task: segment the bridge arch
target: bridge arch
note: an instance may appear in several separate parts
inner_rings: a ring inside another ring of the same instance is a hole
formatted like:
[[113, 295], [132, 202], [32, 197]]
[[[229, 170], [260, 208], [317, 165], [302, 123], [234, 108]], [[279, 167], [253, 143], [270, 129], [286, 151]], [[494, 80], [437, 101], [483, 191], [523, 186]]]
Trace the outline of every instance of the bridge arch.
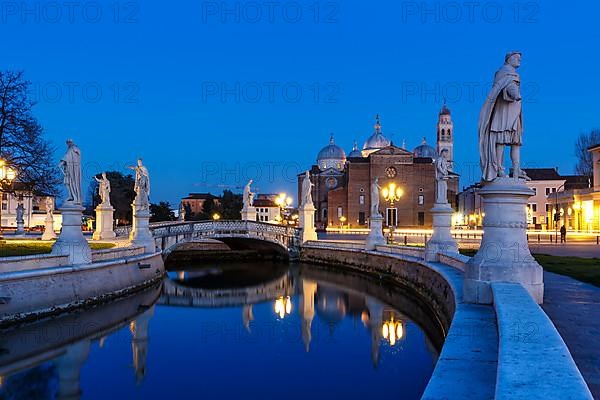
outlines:
[[150, 229], [155, 241], [155, 245], [162, 251], [164, 259], [182, 243], [188, 243], [205, 239], [215, 239], [235, 247], [254, 246], [263, 246], [267, 245], [292, 259], [298, 258], [300, 246], [300, 230], [292, 227], [270, 224], [264, 222], [233, 220], [231, 221], [207, 221], [185, 222], [175, 222], [152, 224]]

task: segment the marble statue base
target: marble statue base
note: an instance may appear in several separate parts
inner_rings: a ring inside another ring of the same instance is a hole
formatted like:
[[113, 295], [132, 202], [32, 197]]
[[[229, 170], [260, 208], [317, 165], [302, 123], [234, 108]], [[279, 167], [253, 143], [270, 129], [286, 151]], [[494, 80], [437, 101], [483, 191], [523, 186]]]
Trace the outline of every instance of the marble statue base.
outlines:
[[54, 221], [53, 217], [50, 215], [45, 218], [45, 229], [42, 236], [42, 240], [44, 241], [48, 241], [56, 239], [57, 236], [54, 230]]
[[308, 241], [314, 241], [318, 239], [316, 230], [315, 225], [315, 212], [316, 210], [313, 204], [304, 205], [299, 208], [299, 227], [302, 229], [301, 234], [301, 243], [304, 243]]
[[445, 252], [458, 253], [458, 246], [451, 234], [452, 218], [454, 211], [449, 203], [441, 204], [436, 202], [431, 210], [433, 221], [433, 233], [430, 239], [425, 246], [425, 260], [435, 262], [439, 261], [439, 252]]
[[85, 209], [78, 205], [66, 203], [60, 210], [62, 214], [62, 228], [57, 240], [52, 248], [52, 255], [68, 255], [70, 264], [77, 265], [91, 263], [92, 259], [91, 250], [86, 240], [83, 235], [82, 228], [82, 213]]
[[493, 300], [490, 286], [490, 282], [507, 282], [520, 283], [531, 295], [538, 304], [543, 303], [543, 272], [542, 268], [531, 255], [528, 244], [526, 231], [527, 227], [526, 205], [534, 192], [525, 185], [524, 180], [507, 177], [497, 179], [483, 187], [480, 191], [485, 215], [483, 222], [483, 228], [484, 232], [479, 251], [466, 265], [463, 295], [466, 302], [481, 304], [491, 304]]
[[255, 208], [243, 208], [241, 212], [241, 219], [245, 221], [256, 221], [257, 214]]
[[146, 253], [154, 253], [156, 250], [155, 241], [149, 228], [150, 210], [136, 210], [136, 205], [133, 203], [133, 220], [132, 229], [130, 236], [131, 244], [137, 246], [143, 246]]
[[386, 240], [383, 234], [383, 219], [384, 219], [382, 215], [376, 215], [370, 217], [370, 230], [365, 243], [365, 250], [375, 250], [376, 245], [381, 245], [386, 243]]
[[113, 218], [114, 208], [109, 204], [100, 204], [95, 208], [96, 214], [96, 229], [93, 235], [93, 240], [100, 240], [111, 239], [117, 237], [113, 229]]

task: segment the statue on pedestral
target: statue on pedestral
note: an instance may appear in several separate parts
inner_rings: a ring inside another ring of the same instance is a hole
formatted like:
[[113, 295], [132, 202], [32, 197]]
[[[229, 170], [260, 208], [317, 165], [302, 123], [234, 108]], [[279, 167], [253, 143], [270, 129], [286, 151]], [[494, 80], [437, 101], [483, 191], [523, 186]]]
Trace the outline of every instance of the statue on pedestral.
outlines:
[[311, 181], [310, 179], [310, 175], [309, 171], [306, 171], [305, 176], [303, 180], [302, 187], [302, 196], [301, 205], [304, 206], [310, 206], [308, 205], [314, 206], [312, 196], [312, 189], [314, 185]]
[[523, 128], [522, 107], [522, 99], [520, 91], [520, 77], [516, 70], [521, 64], [521, 52], [508, 52], [505, 57], [505, 63], [495, 74], [493, 86], [480, 112], [478, 128], [479, 136], [480, 160], [482, 171], [482, 180], [488, 182], [492, 181], [499, 177], [507, 176], [504, 166], [504, 146], [510, 146], [513, 171], [513, 177], [527, 179], [526, 174], [520, 169], [520, 151], [522, 143]]
[[103, 172], [100, 179], [94, 176], [94, 178], [98, 183], [99, 185], [98, 190], [102, 203], [100, 204], [105, 205], [110, 205], [110, 196], [111, 188], [110, 181], [108, 180], [105, 172]]
[[64, 183], [68, 194], [67, 203], [78, 205], [82, 205], [81, 176], [81, 154], [80, 150], [70, 138], [66, 143], [68, 148], [65, 154], [59, 163], [59, 167], [64, 177]]
[[436, 172], [436, 197], [435, 204], [448, 204], [447, 194], [448, 186], [449, 172], [448, 149], [442, 149], [440, 153], [435, 162]]
[[251, 183], [252, 185], [253, 181], [251, 178], [245, 187], [244, 186], [243, 197], [243, 204], [244, 210], [246, 210], [250, 209], [253, 205], [254, 194], [251, 190]]
[[21, 203], [20, 202], [16, 208], [16, 219], [17, 223], [24, 223], [24, 215], [25, 209], [23, 204]]
[[184, 203], [182, 202], [180, 202], [179, 211], [179, 215], [178, 217], [179, 221], [185, 221], [186, 219], [186, 208]]
[[378, 177], [375, 177], [371, 186], [371, 217], [376, 216], [381, 216], [380, 211], [379, 213], [380, 198], [380, 194], [381, 188], [378, 182]]
[[52, 197], [48, 196], [45, 199], [45, 204], [46, 212], [47, 216], [51, 216], [53, 215], [54, 207], [54, 203]]
[[128, 167], [136, 172], [134, 189], [136, 196], [134, 203], [137, 210], [149, 210], [150, 181], [149, 177], [149, 173], [147, 169], [143, 164], [141, 157], [137, 162], [137, 166], [132, 166]]

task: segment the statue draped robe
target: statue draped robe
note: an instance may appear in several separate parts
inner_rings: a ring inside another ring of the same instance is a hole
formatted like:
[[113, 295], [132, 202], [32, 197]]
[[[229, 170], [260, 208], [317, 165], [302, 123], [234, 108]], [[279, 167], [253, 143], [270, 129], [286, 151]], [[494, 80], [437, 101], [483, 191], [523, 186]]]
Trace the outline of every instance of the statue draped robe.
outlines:
[[482, 180], [491, 181], [497, 178], [499, 171], [503, 168], [502, 161], [497, 159], [496, 146], [500, 144], [505, 145], [521, 145], [523, 132], [521, 100], [519, 90], [520, 78], [514, 67], [505, 64], [496, 73], [493, 86], [480, 112], [478, 130], [479, 138], [480, 161], [482, 172]]
[[68, 149], [61, 161], [64, 175], [64, 183], [67, 189], [69, 196], [67, 201], [80, 205], [82, 204], [81, 181], [81, 154], [79, 148], [73, 144]]

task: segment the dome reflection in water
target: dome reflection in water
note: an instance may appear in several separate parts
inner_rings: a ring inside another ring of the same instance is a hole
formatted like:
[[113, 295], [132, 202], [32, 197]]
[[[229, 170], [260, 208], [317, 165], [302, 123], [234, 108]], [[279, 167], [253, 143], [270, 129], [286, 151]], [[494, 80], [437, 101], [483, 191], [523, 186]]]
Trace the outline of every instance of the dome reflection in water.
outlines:
[[433, 370], [443, 339], [443, 332], [427, 307], [407, 292], [358, 274], [342, 273], [311, 265], [262, 262], [195, 267], [169, 273], [162, 286], [96, 308], [38, 323], [0, 332], [0, 399], [66, 399], [261, 398], [357, 398], [392, 397], [407, 399], [420, 398]]

